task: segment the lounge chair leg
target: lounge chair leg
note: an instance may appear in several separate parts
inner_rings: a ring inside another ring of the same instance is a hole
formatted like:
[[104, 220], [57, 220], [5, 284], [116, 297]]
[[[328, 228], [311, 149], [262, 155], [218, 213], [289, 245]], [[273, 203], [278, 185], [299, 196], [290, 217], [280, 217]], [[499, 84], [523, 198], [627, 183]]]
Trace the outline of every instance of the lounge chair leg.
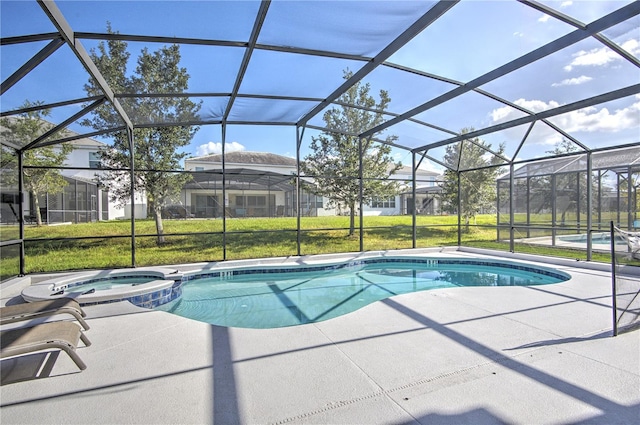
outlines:
[[84, 330], [88, 330], [91, 328], [90, 327], [87, 323], [82, 317], [81, 315], [74, 311], [69, 311], [69, 313], [73, 315], [79, 323], [80, 323]]
[[56, 344], [61, 350], [65, 351], [78, 367], [80, 370], [84, 370], [87, 368], [86, 364], [82, 361], [75, 351], [76, 350], [72, 347], [65, 344]]
[[90, 346], [91, 344], [91, 343], [84, 333], [82, 332], [81, 331], [80, 338], [86, 347]]

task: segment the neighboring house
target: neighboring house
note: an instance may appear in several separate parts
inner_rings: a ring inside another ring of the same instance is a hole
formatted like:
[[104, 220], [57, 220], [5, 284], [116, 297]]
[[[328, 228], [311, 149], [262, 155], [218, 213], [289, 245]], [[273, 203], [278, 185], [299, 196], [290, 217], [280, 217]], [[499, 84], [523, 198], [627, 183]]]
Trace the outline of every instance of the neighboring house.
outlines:
[[[283, 217], [296, 215], [296, 159], [270, 153], [241, 151], [226, 154], [224, 183], [226, 187], [223, 196], [222, 156], [217, 154], [185, 159], [185, 170], [192, 172], [193, 179], [185, 185], [180, 194], [180, 199], [165, 208], [165, 218], [184, 218], [188, 217], [211, 218], [221, 217], [224, 209], [228, 217]], [[61, 171], [68, 184], [60, 194], [40, 194], [39, 204], [43, 221], [50, 224], [67, 222], [78, 223], [117, 219], [127, 219], [131, 217], [131, 205], [118, 206], [109, 200], [108, 192], [97, 186], [95, 175], [101, 173], [99, 150], [107, 145], [94, 139], [83, 138], [69, 142], [75, 148], [68, 156]], [[441, 189], [436, 184], [439, 173], [419, 169], [416, 175], [417, 214], [439, 214], [439, 204], [437, 196]], [[364, 216], [412, 214], [414, 206], [412, 191], [405, 186], [401, 193], [387, 199], [377, 199], [364, 207]], [[324, 216], [349, 214], [336, 208], [328, 208], [329, 200], [303, 190], [300, 199], [301, 215], [306, 216]], [[16, 221], [18, 208], [17, 198], [3, 194], [2, 205], [2, 220]], [[24, 192], [23, 212], [26, 222], [35, 221], [34, 201], [31, 194]], [[136, 218], [146, 218], [146, 197], [137, 193], [135, 200]], [[393, 177], [404, 182], [411, 183], [412, 175], [411, 167], [402, 167]], [[307, 183], [313, 184], [310, 178]]]
[[[95, 177], [101, 173], [99, 150], [105, 147], [104, 143], [93, 139], [84, 138], [69, 142], [75, 149], [69, 154], [63, 167], [78, 167], [78, 169], [64, 169], [61, 173], [68, 180], [73, 180], [95, 186], [95, 191], [91, 196], [87, 196], [86, 209], [92, 212], [91, 220], [84, 220], [85, 215], [78, 213], [78, 220], [71, 220], [67, 219], [62, 221], [78, 222], [117, 219], [127, 219], [131, 217], [131, 208], [130, 203], [120, 207], [110, 200], [107, 191], [97, 187]], [[146, 218], [146, 197], [136, 193], [135, 200], [136, 218]], [[84, 194], [80, 191], [75, 193], [77, 201], [75, 208], [81, 211], [84, 204]], [[72, 198], [68, 197], [70, 202], [62, 206], [68, 218], [73, 218], [73, 214], [69, 214], [74, 208]]]
[[[296, 159], [270, 153], [239, 151], [225, 154], [225, 190], [223, 196], [222, 183], [222, 154], [215, 154], [192, 158], [185, 160], [185, 170], [193, 172], [193, 181], [186, 185], [180, 197], [180, 202], [196, 217], [220, 217], [224, 207], [228, 216], [236, 217], [253, 216], [265, 217], [284, 216], [295, 216], [296, 195], [295, 176], [297, 170]], [[419, 169], [416, 175], [416, 197], [418, 201], [417, 213], [437, 214], [440, 210], [436, 198], [440, 188], [435, 184], [439, 173]], [[364, 207], [363, 215], [389, 215], [412, 214], [414, 205], [411, 191], [404, 192], [388, 199], [378, 199]], [[328, 199], [303, 191], [300, 202], [302, 216], [323, 216], [349, 213], [328, 207]], [[412, 181], [412, 172], [410, 167], [402, 167], [393, 177], [408, 182]]]
[[[119, 219], [125, 219], [130, 217], [131, 205], [119, 206], [109, 200], [108, 192], [99, 187], [95, 179], [96, 174], [100, 173], [100, 162], [98, 150], [106, 145], [94, 139], [84, 138], [69, 142], [75, 148], [67, 157], [60, 172], [67, 182], [62, 192], [54, 194], [46, 193], [39, 195], [39, 203], [42, 221], [50, 224], [67, 222], [74, 223], [93, 222], [102, 220]], [[2, 196], [2, 222], [16, 222], [19, 208], [17, 197]], [[35, 203], [32, 194], [25, 191], [23, 195], [23, 213], [26, 223], [35, 223]], [[146, 218], [146, 199], [142, 196], [136, 196], [136, 218]]]
[[[394, 174], [394, 178], [401, 179], [406, 181], [402, 193], [381, 203], [380, 201], [373, 202], [371, 206], [365, 206], [364, 211], [364, 215], [408, 215], [412, 214], [415, 206], [416, 214], [433, 215], [440, 214], [440, 206], [439, 195], [442, 190], [437, 184], [441, 177], [440, 173], [418, 168], [416, 172], [416, 201], [414, 204], [413, 195], [410, 185], [412, 178], [412, 167], [403, 166]], [[388, 201], [390, 206], [386, 207]]]
[[[240, 151], [225, 154], [225, 191], [223, 200], [222, 181], [222, 154], [216, 154], [192, 158], [185, 160], [185, 170], [193, 172], [193, 181], [187, 184], [181, 196], [181, 202], [197, 217], [220, 217], [224, 208], [229, 217], [244, 217], [255, 216], [262, 217], [295, 216], [296, 192], [295, 174], [297, 169], [295, 159], [270, 153]], [[311, 193], [303, 192], [300, 200], [302, 214], [306, 216], [335, 215], [334, 209], [326, 209], [322, 198]]]

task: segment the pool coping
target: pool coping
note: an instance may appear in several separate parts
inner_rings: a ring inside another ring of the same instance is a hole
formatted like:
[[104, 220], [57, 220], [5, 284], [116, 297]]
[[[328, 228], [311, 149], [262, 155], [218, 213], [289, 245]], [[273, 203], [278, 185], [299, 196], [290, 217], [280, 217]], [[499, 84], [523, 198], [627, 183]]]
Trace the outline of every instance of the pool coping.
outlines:
[[[175, 283], [179, 280], [184, 282], [197, 273], [202, 275], [261, 267], [271, 268], [327, 266], [338, 263], [360, 262], [388, 257], [415, 257], [427, 255], [432, 256], [437, 255], [443, 258], [456, 258], [458, 253], [463, 253], [497, 257], [496, 260], [515, 260], [519, 262], [532, 263], [539, 268], [541, 264], [553, 269], [554, 266], [574, 267], [605, 272], [611, 272], [611, 264], [558, 257], [552, 257], [468, 247], [435, 247], [361, 252], [318, 254], [298, 256], [275, 257], [180, 264], [147, 267], [98, 270], [68, 271], [55, 273], [27, 275], [2, 282], [1, 289], [22, 288], [25, 300], [51, 299], [52, 285], [64, 286], [65, 282], [70, 282], [85, 278], [90, 279], [97, 276], [104, 277], [111, 275], [143, 275], [151, 273], [162, 274], [163, 278], [136, 286], [134, 290], [111, 289], [83, 295], [76, 293], [59, 295], [77, 297], [84, 306], [108, 302], [128, 301], [135, 305], [147, 308], [156, 307], [180, 296], [182, 286]], [[640, 267], [623, 265], [619, 273], [632, 276], [640, 276]]]

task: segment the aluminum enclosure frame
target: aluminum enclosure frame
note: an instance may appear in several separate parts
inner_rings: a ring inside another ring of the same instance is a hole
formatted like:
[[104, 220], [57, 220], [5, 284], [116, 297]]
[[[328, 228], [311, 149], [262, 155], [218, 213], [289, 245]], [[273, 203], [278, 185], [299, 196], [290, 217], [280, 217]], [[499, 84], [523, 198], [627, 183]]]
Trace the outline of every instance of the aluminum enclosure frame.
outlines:
[[[357, 135], [361, 140], [372, 140], [375, 135], [399, 122], [407, 121], [448, 133], [452, 137], [413, 148], [397, 143], [393, 147], [407, 150], [412, 156], [414, 191], [418, 156], [431, 160], [443, 166], [448, 166], [429, 154], [429, 150], [526, 124], [531, 125], [512, 158], [502, 157], [504, 165], [511, 168], [511, 185], [513, 185], [513, 166], [522, 162], [516, 159], [534, 124], [541, 122], [553, 128], [583, 150], [579, 153], [587, 154], [587, 163], [590, 170], [592, 150], [547, 119], [556, 116], [640, 93], [640, 84], [636, 84], [544, 111], [535, 113], [480, 88], [487, 83], [587, 38], [592, 37], [618, 54], [629, 63], [640, 69], [640, 61], [603, 35], [603, 31], [640, 13], [640, 2], [633, 2], [587, 25], [545, 5], [529, 0], [519, 0], [522, 4], [542, 12], [575, 27], [574, 31], [466, 83], [460, 82], [388, 62], [390, 57], [419, 33], [455, 7], [458, 1], [440, 0], [402, 33], [372, 57], [317, 50], [260, 44], [258, 38], [271, 3], [267, 0], [261, 2], [248, 42], [133, 35], [74, 32], [54, 2], [47, 0], [37, 0], [42, 9], [59, 32], [2, 39], [2, 45], [51, 40], [48, 44], [31, 58], [17, 71], [2, 82], [1, 94], [7, 91], [65, 43], [70, 48], [87, 72], [101, 86], [104, 96], [70, 100], [36, 107], [2, 112], [0, 117], [13, 116], [31, 110], [39, 110], [59, 105], [91, 103], [79, 112], [71, 116], [37, 139], [22, 147], [2, 142], [18, 152], [19, 169], [22, 169], [22, 155], [25, 150], [66, 142], [89, 136], [96, 136], [117, 131], [126, 131], [129, 139], [131, 155], [131, 182], [136, 171], [133, 162], [133, 154], [135, 150], [134, 129], [155, 126], [197, 125], [220, 124], [222, 129], [223, 169], [222, 184], [224, 192], [224, 149], [228, 125], [287, 125], [296, 127], [296, 156], [299, 164], [302, 135], [305, 129], [327, 130], [308, 123], [328, 106], [341, 104], [338, 99], [355, 83], [361, 80], [378, 67], [387, 67], [456, 85], [455, 89], [400, 114], [385, 113], [392, 118], [382, 124]], [[178, 96], [223, 97], [229, 99], [222, 117], [218, 120], [149, 124], [132, 122], [118, 100], [135, 94], [115, 93], [106, 81], [82, 44], [82, 39], [136, 41], [236, 47], [246, 49], [231, 93], [151, 93], [143, 96]], [[275, 51], [353, 60], [361, 62], [363, 66], [325, 98], [268, 95], [257, 93], [241, 93], [240, 88], [254, 50]], [[526, 116], [464, 134], [416, 119], [416, 115], [471, 91], [475, 92], [523, 112]], [[298, 100], [317, 102], [316, 106], [298, 120], [285, 122], [243, 121], [229, 120], [230, 112], [237, 98], [252, 98]], [[51, 138], [59, 131], [106, 102], [110, 104], [124, 121], [122, 126], [69, 137]], [[132, 265], [136, 266], [135, 251], [134, 188], [131, 184], [131, 215]], [[298, 166], [297, 180], [298, 250], [300, 255], [300, 174]], [[21, 273], [24, 274], [24, 222], [20, 220], [20, 239], [13, 242], [21, 244]], [[360, 248], [363, 249], [363, 219], [360, 213]], [[416, 245], [415, 209], [413, 215], [413, 247]], [[461, 224], [458, 216], [458, 243], [461, 243]], [[360, 164], [360, 190], [362, 191], [362, 165]], [[23, 181], [19, 179], [19, 192], [23, 190]], [[223, 238], [227, 228], [223, 217]], [[223, 243], [224, 259], [226, 259], [226, 243]], [[467, 171], [458, 169], [452, 170], [458, 173]], [[513, 232], [511, 232], [511, 245], [513, 249]], [[512, 231], [514, 226], [513, 217], [510, 224]], [[619, 145], [607, 149], [617, 149]]]

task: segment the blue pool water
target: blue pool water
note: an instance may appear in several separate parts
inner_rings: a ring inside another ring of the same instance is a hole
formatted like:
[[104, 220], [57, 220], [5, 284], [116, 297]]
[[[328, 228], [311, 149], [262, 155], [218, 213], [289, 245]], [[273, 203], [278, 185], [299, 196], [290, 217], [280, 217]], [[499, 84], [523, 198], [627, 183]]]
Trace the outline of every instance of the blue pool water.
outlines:
[[159, 278], [155, 276], [145, 276], [141, 277], [133, 276], [124, 276], [126, 277], [108, 278], [96, 279], [80, 282], [76, 282], [73, 284], [66, 287], [64, 291], [68, 293], [85, 292], [91, 290], [99, 291], [129, 286], [135, 286], [153, 281]]
[[551, 284], [570, 279], [568, 275], [554, 270], [521, 265], [516, 263], [457, 260], [439, 260], [393, 259], [386, 258], [347, 264], [317, 267], [304, 270], [297, 268], [262, 270], [241, 270], [195, 275], [183, 284], [181, 297], [156, 309], [204, 322], [223, 326], [253, 328], [274, 328], [318, 322], [350, 313], [369, 304], [395, 295], [432, 289], [465, 286], [515, 286]]
[[[606, 233], [593, 233], [592, 236], [592, 244], [597, 245], [604, 245], [608, 247], [610, 246], [611, 242], [610, 234]], [[580, 234], [576, 235], [570, 235], [558, 236], [559, 240], [567, 242], [580, 243], [587, 244], [587, 234]], [[626, 245], [626, 241], [621, 236], [617, 235], [615, 239], [615, 245]]]

